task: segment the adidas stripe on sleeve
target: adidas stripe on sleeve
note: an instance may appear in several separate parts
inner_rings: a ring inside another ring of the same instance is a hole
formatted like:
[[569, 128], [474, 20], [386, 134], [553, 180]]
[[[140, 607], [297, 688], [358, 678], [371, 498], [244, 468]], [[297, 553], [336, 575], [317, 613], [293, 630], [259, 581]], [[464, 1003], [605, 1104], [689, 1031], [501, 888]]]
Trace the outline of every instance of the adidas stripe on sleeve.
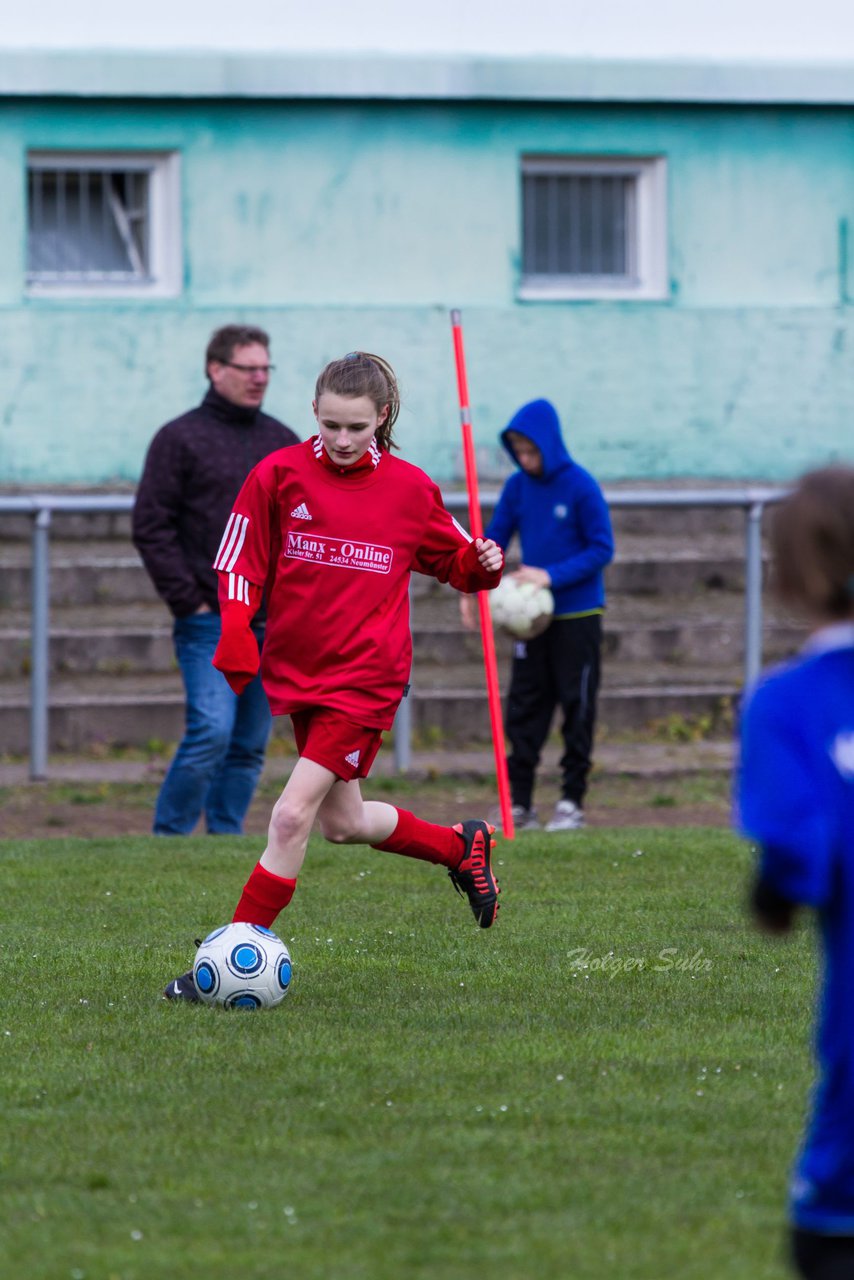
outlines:
[[248, 517], [232, 511], [226, 526], [214, 563], [214, 568], [219, 571], [231, 573], [233, 569], [244, 543], [249, 522]]
[[250, 585], [247, 579], [242, 575], [230, 571], [228, 574], [227, 598], [230, 600], [237, 600], [247, 605], [251, 605], [250, 592]]

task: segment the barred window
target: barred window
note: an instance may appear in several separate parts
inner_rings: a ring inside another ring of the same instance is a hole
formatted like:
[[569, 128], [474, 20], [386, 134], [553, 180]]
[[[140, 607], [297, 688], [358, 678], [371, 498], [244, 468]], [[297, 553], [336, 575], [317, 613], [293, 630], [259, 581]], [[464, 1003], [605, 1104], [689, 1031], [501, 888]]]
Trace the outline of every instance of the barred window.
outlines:
[[666, 286], [666, 232], [663, 161], [659, 159], [554, 157], [527, 156], [522, 159], [522, 295], [532, 297], [663, 297]]
[[33, 291], [91, 292], [106, 291], [176, 293], [180, 269], [179, 222], [173, 156], [156, 154], [119, 156], [75, 153], [31, 153], [28, 158], [27, 283]]

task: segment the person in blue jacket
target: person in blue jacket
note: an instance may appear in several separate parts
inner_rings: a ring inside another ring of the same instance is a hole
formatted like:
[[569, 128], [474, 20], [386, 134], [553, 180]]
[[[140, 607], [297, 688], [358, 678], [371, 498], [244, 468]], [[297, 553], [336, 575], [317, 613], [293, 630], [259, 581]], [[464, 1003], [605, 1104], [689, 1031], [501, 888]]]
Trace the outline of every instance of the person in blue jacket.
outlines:
[[854, 1274], [854, 467], [837, 466], [807, 473], [776, 511], [772, 545], [778, 595], [805, 615], [812, 631], [800, 655], [764, 675], [748, 695], [742, 717], [736, 796], [736, 824], [758, 845], [758, 868], [752, 895], [753, 912], [763, 927], [775, 933], [789, 932], [798, 906], [816, 910], [824, 962], [817, 1031], [818, 1080], [806, 1133], [792, 1176], [789, 1199], [792, 1257], [797, 1273], [809, 1280], [849, 1280]]
[[555, 603], [554, 619], [541, 635], [515, 644], [504, 726], [510, 746], [508, 768], [514, 824], [520, 830], [540, 827], [533, 801], [537, 767], [557, 706], [562, 712], [563, 754], [561, 760], [562, 795], [546, 831], [574, 830], [584, 826], [584, 801], [591, 764], [599, 680], [603, 613], [605, 605], [603, 569], [613, 558], [614, 544], [608, 507], [597, 481], [571, 457], [563, 440], [558, 415], [550, 401], [540, 398], [521, 407], [500, 435], [501, 442], [518, 469], [507, 479], [485, 535], [505, 549], [514, 534], [520, 538], [522, 563], [515, 577], [551, 589]]

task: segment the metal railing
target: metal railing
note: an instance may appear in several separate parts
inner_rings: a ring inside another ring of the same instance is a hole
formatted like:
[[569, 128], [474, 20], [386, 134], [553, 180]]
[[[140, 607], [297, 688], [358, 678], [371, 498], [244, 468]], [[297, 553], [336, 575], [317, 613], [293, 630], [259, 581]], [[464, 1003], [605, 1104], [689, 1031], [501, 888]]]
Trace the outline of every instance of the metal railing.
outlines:
[[[32, 517], [30, 759], [30, 778], [36, 781], [48, 778], [50, 590], [50, 532], [54, 513], [93, 514], [127, 513], [133, 509], [133, 494], [76, 495], [66, 494], [0, 495], [0, 515], [23, 514]], [[700, 507], [741, 508], [745, 514], [745, 594], [744, 627], [745, 649], [744, 672], [745, 685], [754, 681], [762, 666], [762, 521], [765, 508], [785, 497], [787, 490], [767, 487], [728, 488], [724, 489], [630, 490], [604, 490], [609, 508], [695, 508]], [[395, 721], [393, 743], [396, 768], [404, 773], [410, 766], [412, 733], [410, 699], [403, 699]], [[467, 494], [456, 492], [442, 495], [449, 510], [468, 510]], [[491, 507], [498, 498], [497, 492], [481, 492], [482, 506]]]

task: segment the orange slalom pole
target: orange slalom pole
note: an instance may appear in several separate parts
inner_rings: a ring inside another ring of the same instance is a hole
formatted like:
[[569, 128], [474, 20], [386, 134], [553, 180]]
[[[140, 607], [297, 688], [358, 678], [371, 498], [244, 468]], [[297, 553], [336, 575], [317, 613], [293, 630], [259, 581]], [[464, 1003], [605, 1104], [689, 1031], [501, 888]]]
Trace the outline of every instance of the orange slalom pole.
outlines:
[[[506, 840], [513, 840], [515, 836], [505, 749], [497, 664], [492, 619], [486, 590], [477, 594], [491, 728], [493, 741], [503, 835]], [[460, 310], [452, 310], [451, 321], [458, 387], [471, 534], [475, 539], [483, 537], [483, 527], [472, 429]]]

